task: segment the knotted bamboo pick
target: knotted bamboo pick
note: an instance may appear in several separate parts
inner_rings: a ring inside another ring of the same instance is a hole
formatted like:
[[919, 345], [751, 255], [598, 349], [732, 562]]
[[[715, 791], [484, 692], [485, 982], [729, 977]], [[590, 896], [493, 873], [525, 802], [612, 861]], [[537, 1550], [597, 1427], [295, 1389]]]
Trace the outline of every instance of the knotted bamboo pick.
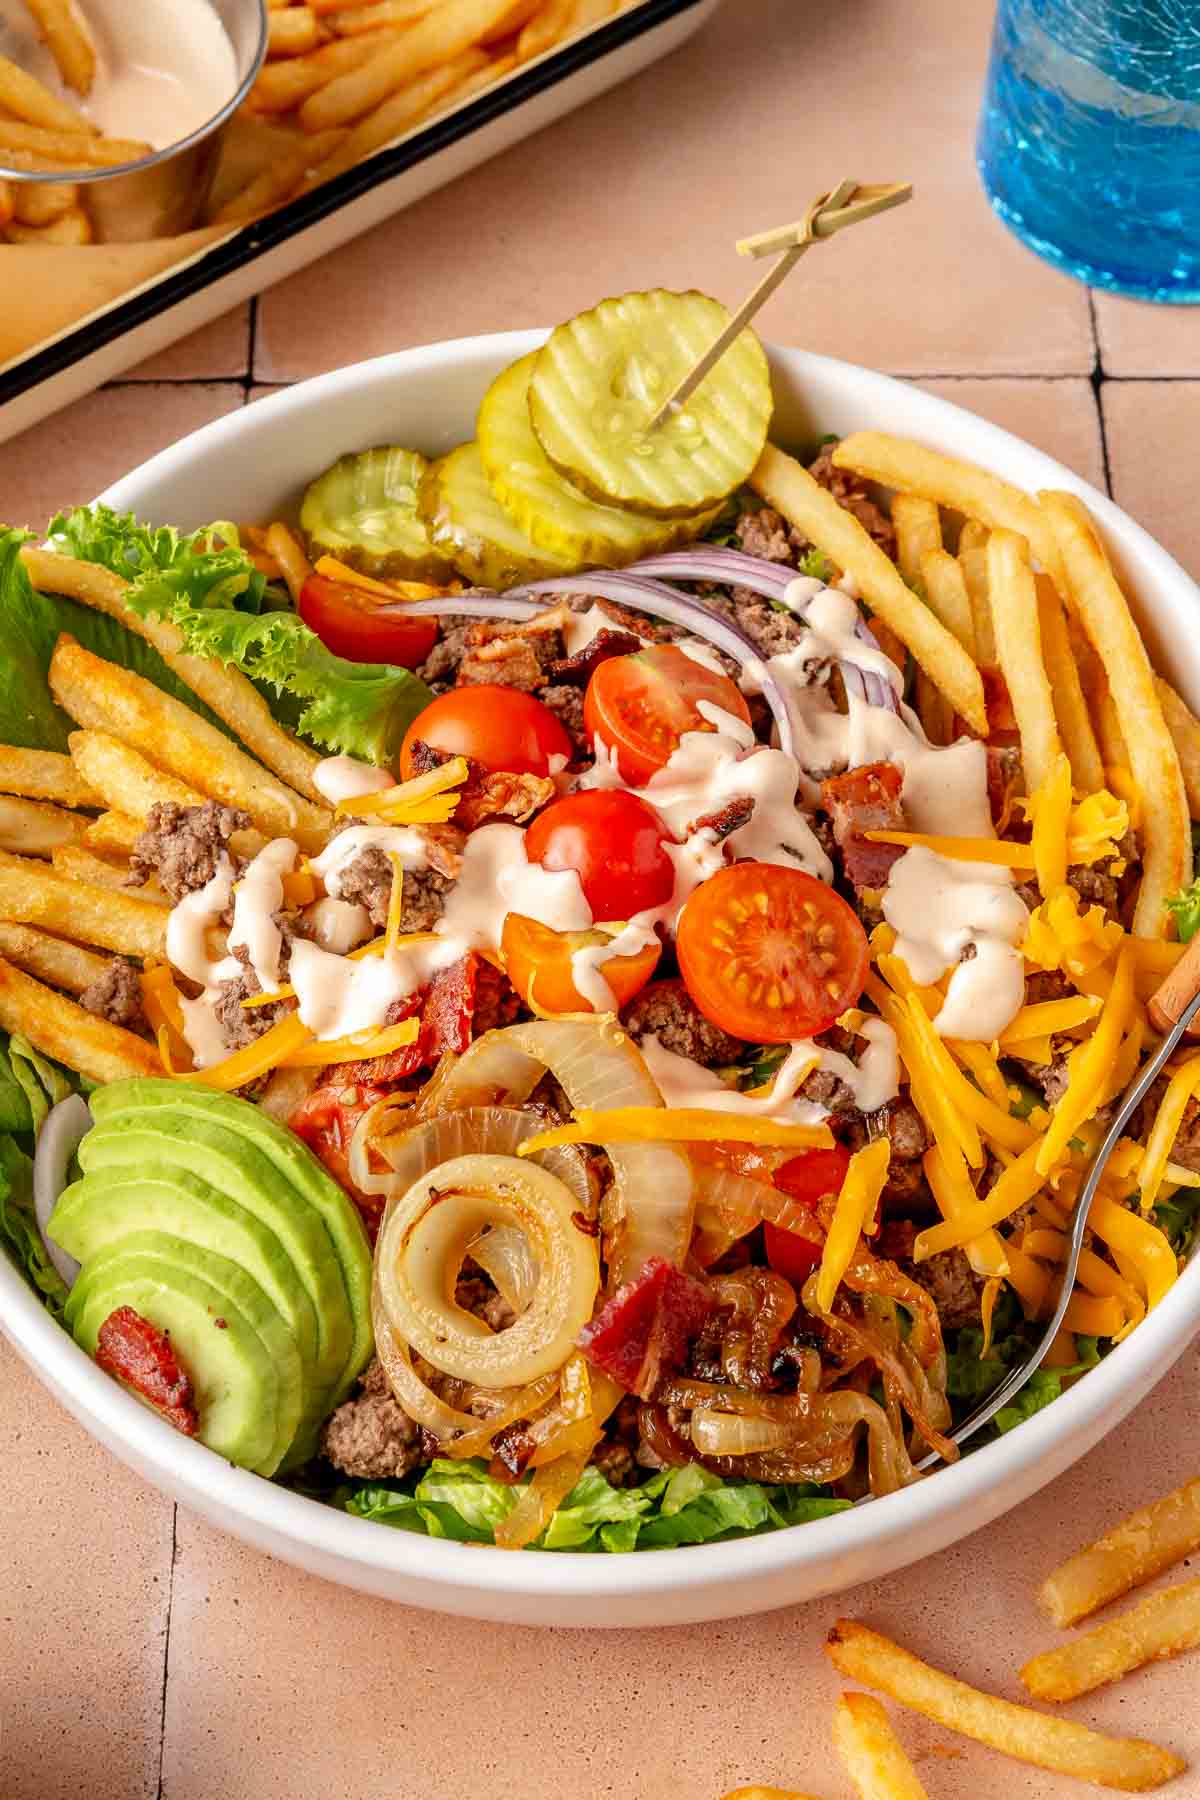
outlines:
[[739, 254], [759, 259], [782, 251], [778, 261], [746, 299], [717, 338], [651, 419], [648, 429], [654, 429], [679, 410], [731, 344], [804, 255], [816, 243], [840, 231], [908, 201], [914, 192], [911, 183], [865, 185], [845, 178], [828, 194], [817, 197], [801, 221], [742, 239], [735, 245]]

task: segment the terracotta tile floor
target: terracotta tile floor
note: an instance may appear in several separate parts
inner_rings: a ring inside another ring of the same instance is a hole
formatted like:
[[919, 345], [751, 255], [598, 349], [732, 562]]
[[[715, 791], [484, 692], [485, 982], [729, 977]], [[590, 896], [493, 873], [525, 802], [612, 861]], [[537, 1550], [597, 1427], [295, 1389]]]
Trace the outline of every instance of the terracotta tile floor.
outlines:
[[[1198, 1353], [1190, 1353], [1131, 1422], [1019, 1513], [883, 1585], [766, 1618], [650, 1634], [543, 1634], [437, 1619], [335, 1589], [252, 1553], [160, 1499], [65, 1418], [6, 1349], [0, 1346], [0, 1794], [4, 1800], [362, 1800], [453, 1800], [482, 1789], [502, 1800], [711, 1800], [740, 1783], [764, 1781], [849, 1800], [828, 1744], [828, 1707], [837, 1689], [819, 1646], [838, 1609], [870, 1618], [974, 1678], [1016, 1695], [1015, 1667], [1047, 1637], [1032, 1608], [1031, 1585], [1059, 1554], [1144, 1497], [1196, 1473]], [[768, 334], [907, 375], [1031, 439], [1113, 494], [1190, 567], [1200, 568], [1193, 451], [1200, 398], [1200, 375], [1200, 314], [1090, 297], [1023, 251], [989, 216], [969, 156], [989, 11], [957, 0], [875, 0], [851, 10], [782, 0], [730, 0], [715, 22], [673, 59], [161, 355], [126, 379], [0, 448], [0, 516], [38, 522], [269, 383], [292, 380], [411, 342], [547, 321], [634, 283], [695, 284], [734, 298], [748, 279], [730, 244], [743, 231], [787, 217], [843, 172], [914, 178], [921, 203], [815, 256], [763, 319]], [[906, 1718], [900, 1724], [933, 1800], [1065, 1800], [1073, 1784], [1025, 1771]], [[1193, 1660], [1148, 1671], [1072, 1711], [1109, 1729], [1161, 1737], [1200, 1759]], [[1167, 1791], [1182, 1800], [1200, 1797], [1195, 1772]]]

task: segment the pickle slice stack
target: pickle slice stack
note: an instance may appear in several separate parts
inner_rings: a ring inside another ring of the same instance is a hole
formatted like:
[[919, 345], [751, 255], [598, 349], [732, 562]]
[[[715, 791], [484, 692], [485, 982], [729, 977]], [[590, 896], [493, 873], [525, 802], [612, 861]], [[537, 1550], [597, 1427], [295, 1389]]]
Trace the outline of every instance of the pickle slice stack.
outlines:
[[650, 420], [728, 322], [730, 315], [721, 303], [703, 294], [653, 290], [606, 300], [557, 328], [537, 355], [528, 397], [532, 427], [551, 464], [570, 484], [603, 503], [662, 518], [692, 515], [718, 504], [748, 478], [764, 448], [773, 408], [769, 369], [763, 347], [749, 328], [739, 335], [679, 411], [651, 431]]
[[313, 561], [325, 553], [369, 576], [390, 580], [405, 579], [443, 584], [455, 575], [453, 560], [435, 547], [417, 511], [417, 493], [429, 464], [418, 452], [389, 445], [343, 456], [307, 488], [301, 508], [300, 525]]
[[538, 548], [511, 518], [494, 495], [485, 475], [478, 444], [470, 441], [432, 464], [427, 470], [418, 495], [418, 509], [434, 545], [452, 558], [459, 573], [475, 585], [502, 590], [526, 582], [574, 572], [580, 564]]

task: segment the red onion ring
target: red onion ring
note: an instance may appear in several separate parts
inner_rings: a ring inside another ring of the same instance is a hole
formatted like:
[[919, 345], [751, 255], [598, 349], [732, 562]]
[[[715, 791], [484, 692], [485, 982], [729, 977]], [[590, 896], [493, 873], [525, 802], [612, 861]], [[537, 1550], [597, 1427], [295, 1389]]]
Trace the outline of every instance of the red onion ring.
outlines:
[[90, 1110], [80, 1095], [71, 1095], [51, 1108], [38, 1135], [33, 1168], [33, 1194], [36, 1223], [49, 1259], [68, 1288], [73, 1287], [81, 1265], [49, 1236], [48, 1225], [54, 1207], [67, 1182], [67, 1173], [71, 1158], [92, 1124]]

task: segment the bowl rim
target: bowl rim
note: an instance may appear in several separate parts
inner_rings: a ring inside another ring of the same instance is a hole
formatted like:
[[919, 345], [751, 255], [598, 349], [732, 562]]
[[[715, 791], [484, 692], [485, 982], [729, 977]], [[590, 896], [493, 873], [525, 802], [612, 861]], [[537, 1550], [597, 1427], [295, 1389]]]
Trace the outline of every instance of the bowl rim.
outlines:
[[[8, 1260], [0, 1256], [0, 1329], [93, 1436], [119, 1443], [130, 1461], [171, 1489], [178, 1486], [272, 1538], [367, 1575], [410, 1579], [428, 1589], [550, 1600], [643, 1598], [692, 1588], [729, 1587], [803, 1565], [829, 1564], [886, 1546], [986, 1501], [987, 1493], [1027, 1474], [1062, 1442], [1091, 1443], [1105, 1414], [1118, 1421], [1123, 1397], [1157, 1381], [1200, 1328], [1200, 1254], [1146, 1319], [1075, 1386], [1016, 1429], [912, 1487], [826, 1518], [752, 1537], [629, 1556], [561, 1553], [517, 1556], [494, 1547], [419, 1536], [360, 1519], [235, 1467], [199, 1443], [182, 1437], [103, 1373], [43, 1306]], [[911, 434], [935, 439], [938, 420], [966, 420], [980, 445], [980, 460], [1018, 456], [1030, 472], [1030, 486], [1058, 485], [1081, 495], [1100, 523], [1166, 588], [1189, 598], [1197, 592], [1190, 576], [1147, 532], [1091, 484], [1026, 441], [950, 401], [887, 375], [813, 352], [767, 345], [773, 361], [802, 391], [806, 375], [840, 383], [869, 417], [873, 401], [903, 392], [905, 406], [921, 415]], [[409, 348], [299, 382], [200, 428], [144, 463], [97, 498], [119, 510], [130, 507], [148, 478], [169, 478], [220, 445], [260, 431], [263, 422], [311, 412], [330, 394], [464, 362], [517, 358], [545, 340], [544, 329], [474, 336]], [[1150, 619], [1161, 624], [1170, 610], [1158, 604]]]

